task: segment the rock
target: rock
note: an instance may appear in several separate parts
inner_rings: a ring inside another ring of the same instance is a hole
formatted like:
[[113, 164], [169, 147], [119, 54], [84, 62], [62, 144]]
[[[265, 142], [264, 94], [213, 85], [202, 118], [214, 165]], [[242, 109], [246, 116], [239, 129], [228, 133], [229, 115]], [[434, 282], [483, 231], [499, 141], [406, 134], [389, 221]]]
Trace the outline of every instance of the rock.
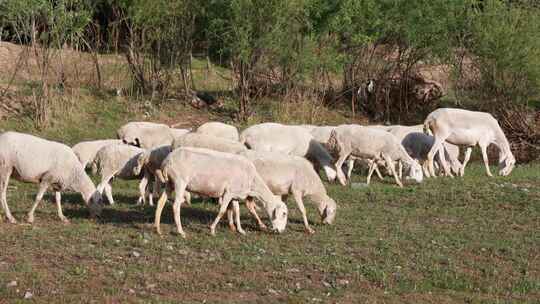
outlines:
[[131, 289], [128, 289], [128, 293], [131, 294], [135, 294], [135, 290]]
[[349, 285], [350, 282], [348, 280], [344, 279], [339, 279], [341, 280], [337, 280], [337, 283], [340, 285], [345, 286]]
[[137, 252], [138, 251], [133, 251], [132, 254], [133, 257], [137, 258], [141, 256], [141, 253]]
[[34, 296], [33, 295], [31, 292], [27, 291], [26, 291], [24, 295], [24, 299], [30, 299]]
[[270, 294], [277, 295], [279, 294], [279, 292], [273, 289], [269, 288], [268, 291]]
[[17, 285], [17, 281], [13, 281], [9, 282], [6, 286], [7, 288], [16, 287]]

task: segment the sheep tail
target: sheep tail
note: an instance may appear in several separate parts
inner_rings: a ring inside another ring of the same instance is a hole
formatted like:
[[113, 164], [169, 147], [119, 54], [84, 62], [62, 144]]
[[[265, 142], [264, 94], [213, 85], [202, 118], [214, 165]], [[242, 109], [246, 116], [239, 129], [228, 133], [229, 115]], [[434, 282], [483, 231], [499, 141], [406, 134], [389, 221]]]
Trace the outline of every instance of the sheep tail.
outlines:
[[169, 179], [168, 180], [168, 176], [167, 167], [165, 167], [160, 170], [157, 170], [156, 174], [159, 179], [162, 183], [167, 183]]
[[431, 120], [429, 116], [424, 122], [423, 127], [424, 134], [425, 133], [429, 135], [433, 136], [433, 132], [432, 134], [430, 127]]

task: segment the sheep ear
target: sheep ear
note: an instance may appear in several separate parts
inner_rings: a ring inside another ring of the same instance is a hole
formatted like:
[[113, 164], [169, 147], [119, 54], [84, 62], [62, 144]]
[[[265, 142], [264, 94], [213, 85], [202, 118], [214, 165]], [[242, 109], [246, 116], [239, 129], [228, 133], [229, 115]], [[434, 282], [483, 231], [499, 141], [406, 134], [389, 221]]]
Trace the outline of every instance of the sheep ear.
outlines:
[[277, 214], [275, 213], [277, 213], [277, 209], [274, 209], [272, 212], [272, 220], [275, 220], [277, 218]]
[[135, 144], [137, 147], [141, 147], [140, 142], [138, 138], [135, 138]]

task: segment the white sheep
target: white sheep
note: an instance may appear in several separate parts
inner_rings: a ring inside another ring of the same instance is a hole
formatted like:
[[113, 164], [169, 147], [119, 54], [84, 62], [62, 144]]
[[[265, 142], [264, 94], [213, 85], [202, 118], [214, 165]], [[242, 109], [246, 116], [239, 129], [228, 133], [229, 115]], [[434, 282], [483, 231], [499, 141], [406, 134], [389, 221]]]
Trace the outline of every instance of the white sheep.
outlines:
[[276, 123], [264, 123], [249, 127], [242, 132], [240, 136], [240, 141], [252, 150], [274, 152], [280, 152], [286, 154], [305, 157], [316, 164], [315, 165], [322, 167], [329, 181], [333, 181], [336, 177], [336, 170], [334, 166], [332, 157], [329, 153], [305, 128], [298, 126], [288, 126]]
[[[515, 158], [512, 153], [507, 139], [497, 121], [492, 115], [488, 113], [449, 108], [440, 108], [430, 113], [424, 122], [424, 129], [431, 131], [435, 139], [433, 146], [427, 156], [430, 172], [434, 174], [433, 160], [435, 155], [440, 147], [445, 141], [458, 146], [467, 146], [462, 167], [459, 175], [464, 176], [464, 169], [470, 158], [471, 151], [473, 146], [478, 145], [481, 150], [487, 175], [492, 176], [489, 167], [489, 163], [487, 153], [487, 147], [491, 144], [496, 145], [499, 149], [499, 165], [500, 169], [499, 174], [503, 176], [509, 175], [515, 166]], [[449, 173], [450, 169], [443, 156], [441, 157], [445, 172]]]
[[17, 223], [9, 209], [7, 202], [7, 189], [10, 177], [23, 182], [39, 183], [39, 188], [33, 205], [28, 214], [28, 222], [32, 223], [34, 219], [34, 213], [48, 188], [54, 189], [58, 216], [64, 222], [69, 222], [62, 212], [60, 192], [69, 189], [81, 193], [83, 199], [88, 206], [92, 216], [101, 214], [101, 195], [85, 172], [77, 157], [70, 147], [60, 143], [39, 138], [31, 135], [14, 132], [6, 132], [0, 135], [0, 200], [4, 212], [10, 223]]
[[189, 129], [179, 129], [171, 128], [164, 124], [145, 122], [131, 122], [124, 125], [117, 130], [117, 137], [125, 143], [146, 149], [152, 148], [164, 145], [170, 145], [176, 137], [179, 137], [189, 132]]
[[198, 127], [196, 131], [198, 133], [212, 135], [216, 137], [230, 140], [235, 141], [239, 141], [239, 133], [236, 127], [224, 123], [218, 122], [207, 122]]
[[211, 135], [199, 133], [193, 132], [195, 133], [189, 133], [181, 137], [177, 138], [173, 141], [172, 148], [175, 149], [181, 147], [186, 147], [203, 148], [221, 152], [232, 153], [236, 154], [247, 150], [246, 146], [237, 141], [234, 141], [223, 138], [218, 137]]
[[114, 204], [112, 193], [111, 181], [114, 177], [126, 180], [141, 179], [139, 186], [139, 191], [140, 195], [138, 200], [138, 204], [144, 204], [146, 196], [146, 187], [148, 183], [149, 176], [146, 172], [142, 172], [142, 174], [134, 174], [134, 170], [137, 166], [137, 159], [145, 150], [134, 146], [122, 144], [113, 144], [104, 147], [98, 151], [93, 165], [98, 168], [101, 178], [100, 182], [96, 188], [102, 193], [104, 192], [110, 204]]
[[[313, 126], [310, 130], [310, 134], [320, 143], [328, 150], [328, 143], [331, 133], [337, 126]], [[366, 163], [368, 167], [374, 166], [374, 170], [379, 178], [383, 179], [378, 167], [377, 163], [373, 163], [370, 159], [355, 159], [354, 157], [350, 157], [347, 161], [347, 179], [351, 179], [352, 171], [353, 170], [355, 161], [357, 160], [363, 163]], [[379, 128], [377, 125], [375, 128]]]
[[[379, 160], [384, 160], [387, 166], [391, 171], [398, 185], [403, 188], [403, 186], [395, 169], [395, 161], [401, 161], [408, 170], [408, 176], [417, 182], [421, 182], [423, 177], [421, 168], [417, 161], [413, 160], [394, 136], [384, 131], [357, 125], [342, 125], [337, 127], [333, 130], [329, 142], [329, 146], [340, 155], [336, 163], [336, 167], [340, 167], [347, 158], [351, 156], [373, 160], [375, 162]], [[338, 179], [342, 185], [346, 185], [346, 179], [342, 172], [338, 170]], [[368, 185], [374, 169], [372, 165], [368, 174]]]
[[[303, 201], [303, 197], [305, 196], [316, 204], [317, 208], [324, 224], [332, 224], [335, 218], [336, 210], [337, 206], [334, 200], [328, 196], [325, 188], [319, 176], [308, 161], [301, 157], [272, 152], [266, 152], [249, 150], [240, 154], [246, 157], [253, 162], [259, 174], [273, 194], [281, 196], [283, 201], [286, 201], [287, 195], [292, 194], [301, 213], [306, 230], [310, 233], [314, 233], [314, 230], [309, 226]], [[264, 226], [255, 211], [255, 216], [260, 226], [264, 229]]]
[[[140, 154], [137, 158], [137, 164], [132, 172], [136, 176], [140, 176], [142, 171], [145, 176], [147, 176], [149, 181], [153, 180], [154, 183], [153, 188], [153, 193], [149, 193], [149, 202], [150, 206], [153, 206], [153, 196], [161, 191], [161, 180], [163, 179], [162, 175], [161, 168], [163, 161], [169, 154], [172, 150], [172, 148], [169, 144], [155, 148], [146, 150], [145, 152]], [[191, 199], [190, 194], [186, 190], [186, 200], [189, 206]]]
[[287, 222], [287, 207], [279, 197], [273, 195], [257, 172], [255, 167], [247, 158], [235, 154], [219, 152], [206, 149], [185, 147], [176, 149], [167, 156], [162, 165], [162, 182], [168, 183], [168, 191], [164, 191], [158, 202], [155, 217], [155, 224], [158, 234], [161, 234], [160, 225], [160, 217], [171, 187], [176, 193], [173, 207], [174, 217], [178, 233], [185, 238], [180, 219], [180, 209], [184, 199], [184, 192], [188, 191], [210, 197], [219, 198], [220, 207], [218, 215], [210, 227], [212, 236], [214, 235], [216, 226], [232, 200], [238, 231], [243, 234], [245, 233], [241, 227], [240, 222], [239, 208], [237, 198], [242, 200], [253, 197], [261, 201], [271, 220], [273, 230], [283, 232]]
[[122, 141], [117, 139], [107, 139], [105, 140], [101, 140], [85, 141], [78, 143], [72, 147], [72, 149], [79, 160], [83, 166], [85, 168], [94, 161], [94, 159], [98, 151], [103, 147], [112, 144], [122, 143]]
[[[427, 156], [433, 145], [434, 141], [434, 137], [420, 132], [413, 132], [406, 135], [401, 142], [406, 151], [408, 152], [411, 157], [419, 161], [422, 166], [425, 177], [430, 177], [431, 175], [428, 169]], [[445, 154], [445, 159], [450, 161], [451, 169], [454, 173], [458, 174], [462, 165], [459, 160], [459, 147], [445, 142], [443, 146], [443, 150]], [[436, 160], [439, 164], [441, 169], [443, 166], [440, 159], [439, 153], [437, 153]]]

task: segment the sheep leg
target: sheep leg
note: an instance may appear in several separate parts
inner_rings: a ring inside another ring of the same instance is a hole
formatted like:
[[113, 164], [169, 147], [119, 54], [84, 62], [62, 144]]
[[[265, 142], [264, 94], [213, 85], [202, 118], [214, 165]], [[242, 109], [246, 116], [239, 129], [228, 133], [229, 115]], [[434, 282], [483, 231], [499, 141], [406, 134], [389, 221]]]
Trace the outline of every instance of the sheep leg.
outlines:
[[[228, 223], [229, 227], [232, 232], [236, 232], [237, 230], [234, 221], [234, 211], [231, 204], [227, 209], [227, 213]], [[221, 197], [219, 202], [220, 206], [222, 202]]]
[[[14, 218], [9, 209], [7, 202], [7, 188], [12, 171], [13, 170], [9, 169], [1, 173], [0, 180], [0, 198], [2, 206], [2, 208], [9, 222], [13, 224], [17, 223], [16, 219]], [[3, 171], [3, 167], [0, 171], [0, 172]]]
[[238, 231], [240, 234], [245, 235], [246, 233], [241, 226], [240, 217], [240, 209], [239, 204], [237, 200], [233, 200], [232, 202], [235, 215], [235, 220]]
[[429, 172], [429, 167], [428, 169], [427, 161], [424, 161], [422, 164], [422, 168], [423, 172], [426, 177], [426, 178], [430, 178], [431, 176]]
[[437, 136], [434, 136], [434, 142], [430, 150], [427, 155], [428, 166], [430, 173], [431, 176], [436, 177], [435, 173], [434, 164], [434, 159], [435, 155], [439, 150], [443, 143], [444, 139], [441, 138]]
[[157, 207], [155, 213], [155, 218], [154, 225], [159, 235], [162, 235], [160, 227], [160, 220], [162, 212], [163, 209], [167, 200], [167, 191], [163, 191], [163, 192], [159, 200], [158, 199]]
[[191, 195], [189, 191], [185, 191], [184, 195], [185, 201], [188, 204], [186, 205], [191, 205]]
[[452, 175], [448, 162], [446, 160], [444, 145], [441, 145], [438, 151], [438, 157], [441, 164], [443, 168], [445, 176], [448, 176], [453, 177], [453, 173]]
[[63, 223], [67, 224], [71, 223], [70, 222], [64, 215], [62, 211], [61, 204], [61, 192], [57, 191], [55, 193], [55, 199], [57, 210], [57, 212], [58, 216]]
[[139, 184], [139, 193], [140, 195], [137, 202], [137, 205], [145, 205], [146, 201], [146, 195], [149, 177], [147, 173], [145, 171], [144, 175]]
[[181, 206], [183, 202], [183, 195], [177, 192], [173, 206], [173, 209], [174, 219], [177, 229], [177, 233], [181, 235], [182, 238], [186, 238], [185, 232], [183, 230], [181, 222], [180, 214], [181, 210]]
[[350, 180], [354, 165], [354, 159], [350, 158], [349, 159], [347, 163], [348, 170], [347, 173], [347, 179]]
[[303, 205], [302, 194], [298, 192], [293, 192], [293, 195], [297, 205], [302, 215], [303, 220], [306, 231], [310, 234], [316, 233], [315, 232], [310, 226], [308, 222], [307, 216], [304, 204]]
[[387, 156], [383, 156], [386, 162], [387, 166], [388, 167], [389, 167], [394, 177], [396, 182], [399, 186], [399, 187], [403, 188], [403, 185], [400, 179], [399, 178], [395, 168], [395, 165], [391, 158]]
[[110, 205], [114, 205], [114, 200], [112, 194], [112, 187], [110, 181], [109, 182], [105, 184], [105, 188], [104, 188], [106, 196], [108, 200]]
[[376, 162], [372, 160], [370, 160], [369, 163], [369, 168], [367, 177], [367, 181], [366, 182], [368, 186], [370, 183], [371, 177], [374, 171], [377, 166]]
[[248, 197], [246, 200], [246, 207], [253, 217], [254, 216], [258, 224], [258, 225], [261, 230], [265, 230], [268, 228], [267, 227], [262, 221], [258, 215], [256, 209], [256, 205], [253, 198], [252, 197]]
[[490, 172], [488, 156], [487, 155], [487, 145], [483, 144], [481, 145], [480, 146], [484, 163], [486, 170], [487, 175], [490, 177], [492, 177], [493, 176], [491, 172]]
[[28, 214], [27, 221], [29, 223], [33, 223], [34, 221], [34, 215], [35, 211], [42, 199], [49, 185], [48, 183], [42, 182], [39, 186], [38, 192], [36, 196], [35, 201], [31, 209]]
[[462, 163], [461, 167], [459, 171], [459, 175], [461, 176], [464, 176], [464, 171], [467, 164], [469, 162], [472, 151], [472, 147], [467, 147], [465, 153], [463, 164]]
[[232, 199], [227, 192], [223, 195], [221, 202], [220, 203], [220, 208], [218, 214], [213, 222], [210, 227], [211, 235], [215, 236], [216, 232], [216, 227], [219, 222], [227, 210], [227, 208]]
[[[337, 167], [335, 168], [341, 168], [348, 156], [348, 154], [340, 154], [340, 156], [337, 161], [335, 166]], [[338, 170], [337, 171], [337, 176], [340, 183], [344, 186], [347, 184], [347, 180], [343, 173], [341, 169], [340, 169]]]

